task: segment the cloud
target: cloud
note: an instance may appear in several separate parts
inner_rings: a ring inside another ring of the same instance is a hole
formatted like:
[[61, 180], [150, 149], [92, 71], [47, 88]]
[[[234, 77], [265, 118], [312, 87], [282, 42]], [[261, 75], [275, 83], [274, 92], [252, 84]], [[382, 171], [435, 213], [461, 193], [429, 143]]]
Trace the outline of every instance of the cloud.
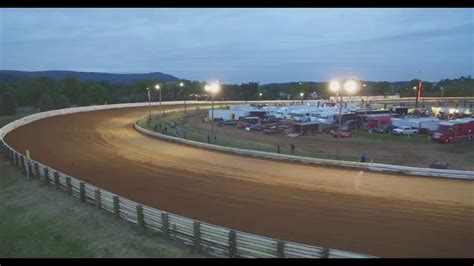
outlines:
[[162, 8], [152, 9], [98, 8], [91, 9], [0, 9], [0, 68], [26, 70], [66, 69], [73, 70], [99, 70], [105, 72], [137, 72], [166, 71], [184, 78], [205, 79], [212, 75], [235, 81], [259, 80], [265, 82], [299, 80], [320, 80], [332, 75], [355, 75], [377, 79], [395, 80], [412, 79], [414, 69], [423, 68], [430, 79], [440, 79], [450, 75], [472, 75], [473, 35], [473, 9], [344, 9], [253, 8], [195, 8], [183, 9]]

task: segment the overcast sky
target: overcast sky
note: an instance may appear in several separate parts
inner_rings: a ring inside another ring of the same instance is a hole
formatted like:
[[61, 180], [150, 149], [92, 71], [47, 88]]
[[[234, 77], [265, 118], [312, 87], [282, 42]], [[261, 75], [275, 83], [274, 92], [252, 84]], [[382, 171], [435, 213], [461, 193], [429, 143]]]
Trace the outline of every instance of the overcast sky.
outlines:
[[117, 8], [113, 9], [0, 9], [0, 69], [19, 70], [65, 70], [122, 73], [164, 72], [182, 78], [202, 81], [216, 79], [232, 83], [259, 81], [263, 83], [294, 81], [324, 81], [334, 78], [346, 78], [353, 77], [365, 80], [382, 81], [410, 80], [418, 77], [429, 81], [473, 75], [474, 61], [474, 9], [427, 9], [384, 9], [380, 8], [332, 9], [315, 8], [311, 9], [282, 8], [250, 9], [211, 9], [203, 8], [183, 9], [134, 9]]

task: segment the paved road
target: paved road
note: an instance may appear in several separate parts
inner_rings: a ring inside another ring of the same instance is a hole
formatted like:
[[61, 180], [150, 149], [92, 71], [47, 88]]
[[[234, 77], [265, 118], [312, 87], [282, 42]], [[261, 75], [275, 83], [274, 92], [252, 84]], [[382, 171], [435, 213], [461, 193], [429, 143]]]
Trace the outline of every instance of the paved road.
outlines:
[[44, 119], [19, 128], [6, 136], [6, 141], [19, 151], [30, 150], [32, 158], [70, 175], [141, 203], [184, 216], [248, 232], [286, 240], [334, 248], [383, 257], [473, 257], [474, 235], [474, 182], [455, 180], [394, 175], [302, 165], [232, 155], [153, 139], [135, 131], [132, 126], [134, 121], [148, 112], [145, 107], [74, 114]]

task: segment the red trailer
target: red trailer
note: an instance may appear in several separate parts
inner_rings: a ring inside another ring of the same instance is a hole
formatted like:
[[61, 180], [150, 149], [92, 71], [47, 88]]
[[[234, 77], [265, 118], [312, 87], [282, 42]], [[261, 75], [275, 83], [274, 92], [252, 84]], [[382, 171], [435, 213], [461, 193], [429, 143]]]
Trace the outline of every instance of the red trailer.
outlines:
[[391, 115], [389, 114], [374, 114], [372, 115], [368, 115], [366, 116], [367, 122], [367, 128], [369, 129], [380, 128], [384, 128], [391, 125]]
[[465, 118], [463, 119], [459, 119], [448, 121], [444, 121], [439, 123], [439, 129], [433, 136], [432, 140], [441, 143], [448, 143], [462, 141], [468, 141], [466, 140], [472, 141], [474, 134], [474, 118]]

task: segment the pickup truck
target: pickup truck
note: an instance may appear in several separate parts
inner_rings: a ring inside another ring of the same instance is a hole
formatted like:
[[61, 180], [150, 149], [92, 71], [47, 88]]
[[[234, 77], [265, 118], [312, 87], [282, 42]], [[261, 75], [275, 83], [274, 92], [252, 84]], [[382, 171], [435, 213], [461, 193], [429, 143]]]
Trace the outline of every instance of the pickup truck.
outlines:
[[246, 127], [245, 130], [248, 131], [260, 131], [262, 130], [262, 126], [258, 125], [253, 125]]
[[418, 129], [416, 128], [412, 128], [407, 126], [403, 126], [401, 127], [400, 127], [393, 129], [392, 134], [397, 135], [414, 135], [418, 134]]

